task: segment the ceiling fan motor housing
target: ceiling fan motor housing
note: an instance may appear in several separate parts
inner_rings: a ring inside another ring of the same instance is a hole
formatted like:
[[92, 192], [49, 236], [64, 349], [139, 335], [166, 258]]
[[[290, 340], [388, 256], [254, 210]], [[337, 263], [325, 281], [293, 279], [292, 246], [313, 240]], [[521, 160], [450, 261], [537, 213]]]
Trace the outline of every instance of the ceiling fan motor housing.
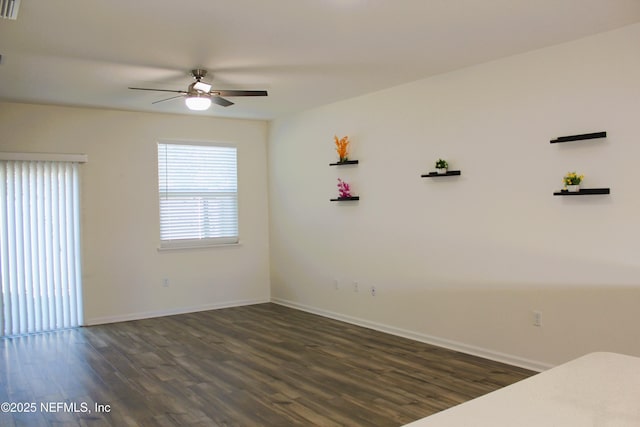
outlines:
[[191, 70], [191, 73], [196, 80], [199, 81], [207, 75], [207, 70], [203, 69], [195, 69]]
[[195, 69], [191, 71], [193, 76], [196, 81], [190, 85], [189, 85], [188, 89], [188, 93], [191, 95], [198, 93], [209, 94], [211, 89], [211, 85], [207, 83], [201, 81], [207, 74], [207, 70], [201, 69]]

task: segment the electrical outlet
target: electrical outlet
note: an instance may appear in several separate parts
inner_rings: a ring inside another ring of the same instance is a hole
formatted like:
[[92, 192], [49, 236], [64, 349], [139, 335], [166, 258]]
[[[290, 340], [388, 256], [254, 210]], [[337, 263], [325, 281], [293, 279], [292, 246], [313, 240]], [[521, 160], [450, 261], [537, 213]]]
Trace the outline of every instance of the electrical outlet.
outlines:
[[537, 327], [541, 327], [542, 325], [542, 313], [539, 311], [533, 311], [533, 325]]
[[352, 283], [353, 289], [354, 292], [358, 292], [359, 290], [359, 285], [357, 281], [353, 281]]
[[164, 287], [169, 287], [169, 279], [167, 278], [163, 278], [162, 285]]
[[371, 286], [370, 289], [371, 296], [376, 296], [376, 290], [375, 286]]

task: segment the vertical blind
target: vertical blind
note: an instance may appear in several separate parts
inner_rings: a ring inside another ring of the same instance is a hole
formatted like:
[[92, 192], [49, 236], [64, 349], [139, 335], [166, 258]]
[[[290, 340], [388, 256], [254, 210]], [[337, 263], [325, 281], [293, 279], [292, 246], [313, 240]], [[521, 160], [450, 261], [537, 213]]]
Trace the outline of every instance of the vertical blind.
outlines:
[[0, 263], [2, 292], [0, 302], [2, 313], [0, 320], [0, 334], [8, 336], [73, 327], [82, 324], [82, 298], [80, 253], [79, 186], [78, 163], [50, 161], [10, 161], [0, 160]]
[[167, 248], [214, 245], [238, 242], [237, 162], [237, 148], [229, 145], [195, 145], [172, 143], [158, 143], [158, 167], [160, 210], [160, 232], [161, 248]]

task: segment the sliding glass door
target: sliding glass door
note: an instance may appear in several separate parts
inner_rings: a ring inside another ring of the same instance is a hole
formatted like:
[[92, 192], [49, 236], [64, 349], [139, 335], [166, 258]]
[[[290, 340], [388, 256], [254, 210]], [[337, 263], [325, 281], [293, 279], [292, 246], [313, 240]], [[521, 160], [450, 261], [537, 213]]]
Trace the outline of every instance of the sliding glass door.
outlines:
[[82, 293], [80, 251], [79, 166], [78, 162], [60, 161], [30, 161], [0, 160], [0, 274], [2, 290], [0, 297], [0, 336], [11, 336], [74, 327], [82, 324]]

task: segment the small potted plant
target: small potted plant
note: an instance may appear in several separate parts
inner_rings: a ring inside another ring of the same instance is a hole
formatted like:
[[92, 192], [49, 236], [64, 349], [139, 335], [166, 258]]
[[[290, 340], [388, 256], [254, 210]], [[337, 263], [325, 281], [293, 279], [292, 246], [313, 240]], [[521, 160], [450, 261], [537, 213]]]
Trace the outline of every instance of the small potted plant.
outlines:
[[564, 176], [563, 181], [565, 189], [570, 192], [578, 192], [580, 189], [580, 185], [583, 179], [584, 179], [584, 175], [579, 175], [575, 172], [569, 172]]
[[447, 172], [448, 167], [448, 163], [447, 161], [442, 159], [438, 159], [435, 163], [436, 172], [439, 174], [446, 174]]
[[344, 136], [343, 138], [339, 138], [336, 136], [334, 136], [336, 151], [339, 157], [339, 163], [344, 163], [348, 161], [349, 147], [349, 136]]
[[339, 199], [347, 199], [352, 197], [350, 185], [346, 182], [338, 178], [338, 183], [337, 185], [339, 193]]

